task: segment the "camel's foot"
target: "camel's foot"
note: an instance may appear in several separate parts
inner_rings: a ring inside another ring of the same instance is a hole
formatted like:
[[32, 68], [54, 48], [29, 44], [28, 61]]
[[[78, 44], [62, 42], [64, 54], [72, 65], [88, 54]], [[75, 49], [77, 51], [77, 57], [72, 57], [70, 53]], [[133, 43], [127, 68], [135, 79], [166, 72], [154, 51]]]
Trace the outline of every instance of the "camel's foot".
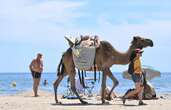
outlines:
[[102, 104], [106, 103], [105, 102], [104, 98], [103, 100], [102, 98]]
[[62, 102], [61, 102], [57, 100], [56, 99], [56, 104], [62, 104]]
[[105, 98], [106, 100], [111, 101], [112, 100], [111, 96], [109, 96]]
[[126, 99], [127, 98], [123, 97], [122, 98], [123, 105], [125, 105]]
[[88, 104], [88, 102], [82, 100], [81, 103], [84, 104]]
[[108, 104], [110, 103], [108, 102], [107, 102], [104, 100], [102, 100], [102, 104], [105, 104], [103, 105]]

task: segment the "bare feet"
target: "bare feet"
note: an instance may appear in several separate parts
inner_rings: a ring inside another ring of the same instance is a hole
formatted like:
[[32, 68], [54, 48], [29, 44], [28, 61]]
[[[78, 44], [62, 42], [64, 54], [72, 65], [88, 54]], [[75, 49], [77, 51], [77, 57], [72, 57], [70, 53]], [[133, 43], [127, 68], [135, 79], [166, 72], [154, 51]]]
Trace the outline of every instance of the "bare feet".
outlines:
[[81, 103], [84, 104], [88, 104], [88, 102], [82, 100]]
[[142, 101], [139, 101], [139, 105], [148, 105]]

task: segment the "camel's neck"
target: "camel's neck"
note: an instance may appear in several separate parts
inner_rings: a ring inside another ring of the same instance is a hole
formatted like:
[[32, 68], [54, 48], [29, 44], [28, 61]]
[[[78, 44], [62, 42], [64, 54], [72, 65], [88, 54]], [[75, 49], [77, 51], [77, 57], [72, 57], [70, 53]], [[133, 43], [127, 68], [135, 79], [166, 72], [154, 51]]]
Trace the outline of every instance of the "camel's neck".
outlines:
[[129, 63], [129, 58], [132, 50], [136, 48], [134, 46], [130, 46], [128, 50], [124, 53], [120, 52], [116, 50], [114, 50], [113, 56], [112, 61], [113, 59], [114, 64], [118, 64], [125, 65]]

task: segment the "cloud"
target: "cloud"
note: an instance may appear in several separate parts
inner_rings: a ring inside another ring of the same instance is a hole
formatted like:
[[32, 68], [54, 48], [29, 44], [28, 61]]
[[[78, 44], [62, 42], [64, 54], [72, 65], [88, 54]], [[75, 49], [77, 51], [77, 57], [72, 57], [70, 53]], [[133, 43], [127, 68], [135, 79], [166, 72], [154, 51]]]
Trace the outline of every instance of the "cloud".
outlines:
[[104, 18], [100, 18], [96, 21], [98, 21], [99, 27], [101, 27], [101, 33], [106, 33], [106, 38], [115, 43], [113, 44], [123, 43], [120, 47], [123, 48], [121, 47], [125, 46], [124, 44], [132, 39], [133, 36], [138, 35], [146, 37], [148, 37], [155, 40], [158, 44], [160, 46], [169, 45], [171, 46], [169, 42], [171, 39], [171, 30], [170, 32], [171, 24], [171, 20], [153, 20], [151, 21], [149, 20], [141, 24], [130, 24], [127, 22], [126, 21], [120, 24], [113, 24], [109, 21]]
[[28, 0], [16, 0], [10, 1], [12, 0], [7, 0], [5, 1], [1, 1], [0, 18], [0, 22], [2, 25], [0, 26], [0, 30], [2, 30], [1, 34], [0, 35], [1, 36], [0, 40], [4, 40], [7, 41], [11, 40], [18, 41], [32, 41], [41, 40], [41, 39], [45, 41], [52, 39], [57, 38], [57, 36], [63, 36], [65, 29], [70, 26], [75, 19], [80, 17], [84, 15], [77, 10], [84, 5], [85, 5], [85, 2], [79, 2], [59, 1], [49, 1], [37, 2], [35, 3]]
[[[133, 36], [138, 35], [145, 37], [151, 38], [154, 42], [155, 45], [153, 49], [150, 49], [145, 52], [148, 63], [147, 64], [157, 65], [160, 68], [164, 68], [168, 69], [168, 67], [158, 65], [156, 61], [152, 61], [151, 55], [155, 54], [155, 58], [160, 59], [159, 49], [163, 53], [168, 55], [162, 59], [162, 65], [165, 63], [169, 65], [167, 60], [171, 57], [167, 50], [169, 50], [171, 45], [170, 43], [171, 39], [171, 17], [169, 3], [164, 1], [159, 3], [159, 2], [155, 0], [149, 1], [127, 1], [123, 0], [114, 2], [113, 0], [105, 2], [101, 2], [98, 0], [93, 1], [91, 0], [82, 1], [68, 0], [28, 0], [0, 0], [0, 43], [5, 45], [5, 48], [0, 48], [5, 51], [11, 49], [14, 54], [16, 60], [13, 65], [15, 65], [15, 62], [21, 59], [17, 54], [21, 51], [23, 57], [31, 55], [35, 52], [40, 51], [44, 52], [45, 56], [49, 56], [47, 61], [48, 61], [49, 66], [47, 70], [52, 70], [54, 63], [56, 67], [56, 62], [51, 60], [53, 60], [56, 58], [56, 54], [60, 58], [61, 53], [65, 50], [68, 46], [66, 42], [63, 37], [65, 35], [77, 36], [81, 34], [99, 35], [102, 40], [106, 40], [110, 42], [116, 49], [122, 52], [127, 50], [129, 46]], [[0, 57], [3, 58], [7, 58], [6, 55]], [[51, 55], [54, 55], [52, 59]], [[34, 45], [38, 45], [37, 47]], [[8, 51], [10, 53], [12, 51]]]

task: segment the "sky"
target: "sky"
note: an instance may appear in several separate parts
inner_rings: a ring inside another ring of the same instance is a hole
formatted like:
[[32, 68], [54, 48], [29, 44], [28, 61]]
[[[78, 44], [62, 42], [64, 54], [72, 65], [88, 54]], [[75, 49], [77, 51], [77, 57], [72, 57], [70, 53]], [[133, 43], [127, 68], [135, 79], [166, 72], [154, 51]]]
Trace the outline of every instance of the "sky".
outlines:
[[[0, 73], [7, 72], [30, 72], [28, 67], [31, 61], [31, 60], [35, 58], [37, 53], [39, 52], [43, 54], [44, 68], [44, 72], [56, 72], [57, 66], [62, 54], [69, 46], [67, 42], [64, 38], [64, 36], [70, 36], [77, 37], [81, 35], [98, 35], [101, 40], [105, 40], [110, 42], [113, 46], [113, 47], [121, 52], [125, 52], [129, 48], [131, 40], [134, 36], [138, 35], [143, 37], [152, 39], [154, 43], [154, 47], [150, 48], [146, 48], [142, 58], [142, 64], [150, 66], [162, 72], [171, 72], [170, 66], [171, 50], [170, 51], [171, 43], [171, 1], [169, 0], [146, 0], [0, 0]], [[110, 69], [114, 72], [121, 72], [127, 69], [127, 66], [117, 66], [115, 65]]]

